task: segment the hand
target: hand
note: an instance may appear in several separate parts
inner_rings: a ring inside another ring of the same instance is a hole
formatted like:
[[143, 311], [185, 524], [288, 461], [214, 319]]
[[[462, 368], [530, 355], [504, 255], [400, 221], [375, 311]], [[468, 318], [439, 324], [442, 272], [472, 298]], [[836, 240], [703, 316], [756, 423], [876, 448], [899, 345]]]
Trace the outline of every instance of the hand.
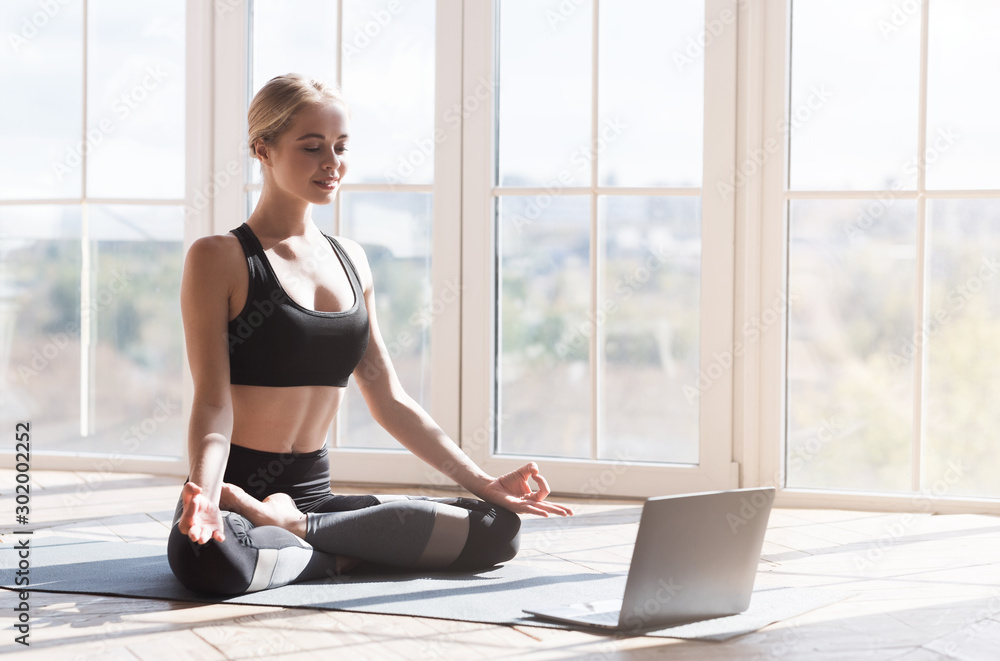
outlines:
[[[547, 482], [540, 474], [536, 462], [529, 462], [525, 466], [494, 479], [483, 489], [481, 496], [484, 500], [514, 512], [534, 514], [546, 517], [550, 514], [565, 516], [574, 514], [569, 507], [544, 501], [550, 492]], [[535, 482], [539, 488], [533, 492], [528, 478]]]
[[204, 494], [202, 488], [191, 482], [187, 482], [184, 486], [182, 491], [183, 511], [178, 523], [179, 531], [189, 537], [192, 541], [203, 544], [212, 539], [222, 542], [225, 538], [222, 517], [218, 505]]

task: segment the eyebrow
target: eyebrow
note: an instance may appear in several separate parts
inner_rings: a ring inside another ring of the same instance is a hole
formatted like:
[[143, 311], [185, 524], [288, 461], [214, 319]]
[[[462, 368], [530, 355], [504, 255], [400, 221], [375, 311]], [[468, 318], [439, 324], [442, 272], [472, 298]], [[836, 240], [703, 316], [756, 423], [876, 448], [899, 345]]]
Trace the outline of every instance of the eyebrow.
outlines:
[[[302, 140], [309, 138], [314, 138], [325, 139], [324, 135], [316, 133], [310, 133], [297, 138], [296, 142]], [[348, 134], [342, 134], [337, 139], [349, 138]]]

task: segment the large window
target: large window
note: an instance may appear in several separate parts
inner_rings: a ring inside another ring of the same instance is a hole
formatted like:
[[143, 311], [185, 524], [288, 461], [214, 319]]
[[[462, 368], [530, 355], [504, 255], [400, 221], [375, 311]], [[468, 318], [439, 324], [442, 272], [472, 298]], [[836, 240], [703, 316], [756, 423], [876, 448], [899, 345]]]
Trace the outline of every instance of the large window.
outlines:
[[575, 3], [569, 12], [566, 3], [506, 0], [499, 3], [496, 203], [497, 294], [497, 452], [604, 460], [699, 463], [699, 401], [683, 392], [699, 378], [702, 196], [705, 59], [683, 55], [688, 39], [703, 32], [706, 10], [703, 0], [666, 3], [641, 0]]
[[186, 423], [182, 402], [182, 337], [178, 301], [184, 229], [185, 4], [177, 0], [142, 2], [99, 0], [40, 3], [30, 0], [10, 0], [0, 14], [4, 45], [0, 50], [0, 84], [6, 92], [0, 108], [0, 128], [7, 155], [0, 163], [0, 367], [3, 371], [0, 426], [13, 430], [14, 421], [30, 420], [38, 454], [103, 453], [118, 459], [139, 456], [181, 457]]
[[995, 119], [1000, 108], [1000, 47], [994, 37], [1000, 29], [1000, 6], [991, 2], [964, 0], [902, 3], [885, 1], [824, 2], [797, 0], [791, 6], [789, 115], [802, 119], [792, 124], [786, 190], [788, 222], [788, 287], [793, 301], [788, 330], [787, 415], [787, 480], [791, 487], [922, 494], [947, 497], [1000, 496], [1000, 457], [994, 448], [1000, 417], [993, 402], [997, 389], [995, 337], [1000, 328], [1000, 177], [993, 158], [1000, 148], [1000, 130]]
[[588, 0], [581, 2], [502, 0], [492, 3], [465, 3], [463, 198], [463, 287], [474, 295], [463, 298], [462, 401], [463, 446], [488, 472], [503, 472], [536, 457], [559, 489], [586, 493], [643, 495], [667, 489], [675, 492], [737, 486], [739, 477], [732, 450], [732, 361], [741, 349], [733, 343], [734, 197], [719, 194], [711, 182], [734, 173], [736, 13], [728, 2], [712, 0], [673, 2]]
[[[226, 232], [247, 218], [261, 192], [260, 168], [246, 154], [246, 107], [255, 92], [274, 75], [297, 71], [340, 85], [352, 108], [350, 170], [336, 204], [312, 209], [320, 228], [363, 243], [375, 274], [380, 326], [404, 386], [486, 470], [497, 473], [538, 457], [558, 491], [642, 495], [762, 483], [785, 488], [786, 503], [918, 506], [927, 495], [956, 508], [999, 496], [992, 338], [1000, 325], [1000, 177], [990, 158], [999, 151], [1000, 8], [985, 0], [753, 0], [573, 0], [219, 0], [66, 0], [9, 0], [2, 15], [0, 128], [11, 157], [0, 162], [0, 424], [31, 420], [40, 453], [153, 457], [179, 471], [187, 418], [179, 289], [184, 246], [203, 234]], [[424, 483], [444, 480], [404, 452], [372, 421], [354, 384], [330, 440], [338, 452], [336, 479]]]

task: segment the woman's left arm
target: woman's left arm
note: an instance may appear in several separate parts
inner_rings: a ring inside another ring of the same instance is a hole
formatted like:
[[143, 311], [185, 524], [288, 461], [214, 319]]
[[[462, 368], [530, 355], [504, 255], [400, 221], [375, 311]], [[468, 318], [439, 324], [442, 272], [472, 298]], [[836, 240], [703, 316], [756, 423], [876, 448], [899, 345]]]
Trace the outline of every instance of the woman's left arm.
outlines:
[[[549, 493], [548, 485], [534, 461], [500, 477], [492, 477], [475, 464], [447, 435], [423, 408], [405, 392], [396, 374], [378, 326], [371, 271], [363, 249], [353, 240], [339, 239], [359, 272], [369, 317], [370, 329], [369, 343], [364, 357], [353, 373], [373, 418], [409, 451], [479, 498], [515, 512], [542, 515], [572, 515], [572, 510], [568, 507], [544, 500]], [[534, 481], [538, 488], [533, 490], [529, 480]]]

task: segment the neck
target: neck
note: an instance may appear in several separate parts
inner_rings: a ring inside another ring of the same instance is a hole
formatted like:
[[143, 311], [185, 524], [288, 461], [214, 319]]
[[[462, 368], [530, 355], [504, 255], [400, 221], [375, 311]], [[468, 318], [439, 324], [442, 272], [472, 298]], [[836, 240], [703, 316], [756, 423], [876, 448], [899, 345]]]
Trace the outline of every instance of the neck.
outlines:
[[255, 208], [246, 222], [258, 236], [282, 237], [303, 236], [315, 228], [311, 215], [311, 204], [301, 199], [286, 195], [270, 187], [265, 183], [262, 193]]

